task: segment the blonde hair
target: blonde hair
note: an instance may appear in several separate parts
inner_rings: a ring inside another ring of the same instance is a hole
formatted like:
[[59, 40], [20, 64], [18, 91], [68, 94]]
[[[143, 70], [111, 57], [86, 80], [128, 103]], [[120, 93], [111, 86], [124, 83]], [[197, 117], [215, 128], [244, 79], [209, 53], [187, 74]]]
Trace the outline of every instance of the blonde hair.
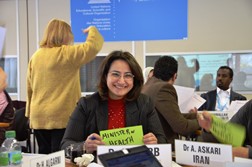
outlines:
[[74, 38], [72, 33], [71, 28], [69, 24], [62, 20], [56, 19], [52, 19], [48, 24], [43, 37], [40, 43], [40, 47], [47, 47], [45, 48], [58, 47], [64, 45], [68, 45], [73, 43], [73, 38]]

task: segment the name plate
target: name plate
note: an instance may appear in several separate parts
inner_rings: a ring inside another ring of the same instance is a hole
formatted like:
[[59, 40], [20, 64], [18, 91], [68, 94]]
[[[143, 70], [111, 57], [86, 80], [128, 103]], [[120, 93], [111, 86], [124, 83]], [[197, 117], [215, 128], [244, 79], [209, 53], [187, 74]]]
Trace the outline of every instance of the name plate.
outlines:
[[238, 157], [234, 157], [234, 162], [237, 162], [249, 164], [252, 166], [252, 159], [244, 158]]
[[30, 167], [65, 167], [65, 154], [63, 149], [62, 151], [60, 151], [46, 155], [43, 156], [38, 158], [31, 159], [30, 163]]
[[227, 162], [225, 166], [226, 167], [251, 167], [251, 164], [244, 163], [238, 162]]
[[190, 165], [195, 166], [221, 166], [226, 162], [232, 162], [232, 146], [230, 145], [219, 144], [215, 143], [210, 143], [198, 142], [179, 140], [175, 140], [175, 148], [176, 162], [180, 164]]
[[[172, 164], [172, 163], [171, 144], [148, 144], [150, 145], [146, 145], [150, 150], [153, 154], [159, 161], [162, 165], [163, 166], [171, 166]], [[99, 145], [97, 148], [97, 155], [103, 154], [105, 153], [112, 152], [124, 149], [135, 147], [141, 145], [119, 145], [115, 146], [111, 145]], [[102, 164], [101, 163], [98, 157], [98, 164]]]
[[[223, 119], [223, 120], [227, 121], [231, 119], [233, 117], [234, 113], [230, 111], [207, 111], [210, 113], [218, 117]], [[202, 111], [198, 111], [198, 113], [202, 113]]]

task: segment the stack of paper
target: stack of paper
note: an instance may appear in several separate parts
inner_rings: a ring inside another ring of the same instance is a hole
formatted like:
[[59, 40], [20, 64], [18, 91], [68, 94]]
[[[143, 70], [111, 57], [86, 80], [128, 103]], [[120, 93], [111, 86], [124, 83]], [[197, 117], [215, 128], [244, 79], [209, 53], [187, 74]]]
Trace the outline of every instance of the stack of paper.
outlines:
[[194, 88], [185, 87], [174, 85], [175, 88], [178, 96], [178, 103], [181, 113], [187, 113], [192, 109], [195, 107], [198, 109], [200, 106], [204, 104], [206, 100], [204, 99], [199, 95], [195, 93]]

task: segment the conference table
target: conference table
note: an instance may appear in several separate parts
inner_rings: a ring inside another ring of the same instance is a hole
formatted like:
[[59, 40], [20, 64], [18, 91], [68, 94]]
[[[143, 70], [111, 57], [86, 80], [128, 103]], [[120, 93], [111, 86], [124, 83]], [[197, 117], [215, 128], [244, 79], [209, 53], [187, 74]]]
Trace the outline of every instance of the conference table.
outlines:
[[[65, 166], [66, 167], [78, 167], [78, 166], [70, 162], [70, 160], [66, 159]], [[182, 167], [190, 167], [192, 166], [182, 165], [181, 166]], [[179, 166], [181, 165], [175, 165], [175, 167], [179, 167], [177, 166], [181, 167]], [[172, 167], [173, 167], [173, 166], [172, 165]]]
[[[22, 167], [28, 167], [30, 166], [29, 161], [30, 160], [32, 159], [30, 158], [38, 157], [42, 156], [38, 154], [25, 154], [27, 153], [23, 154], [23, 162]], [[70, 159], [65, 159], [65, 167], [77, 167], [79, 166], [75, 164], [70, 161]], [[191, 166], [183, 165], [178, 165], [174, 164], [176, 165], [172, 165], [172, 167], [174, 166], [175, 167], [189, 167]]]

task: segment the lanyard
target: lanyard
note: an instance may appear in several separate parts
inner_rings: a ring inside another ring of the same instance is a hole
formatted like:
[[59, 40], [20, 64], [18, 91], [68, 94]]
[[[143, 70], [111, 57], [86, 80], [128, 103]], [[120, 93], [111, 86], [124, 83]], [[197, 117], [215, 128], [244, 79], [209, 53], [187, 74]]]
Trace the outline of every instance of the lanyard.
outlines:
[[225, 97], [226, 102], [223, 104], [221, 103], [221, 99], [219, 95], [217, 93], [217, 98], [216, 96], [217, 100], [217, 109], [221, 110], [219, 111], [225, 111], [223, 110], [228, 109], [228, 106], [227, 106], [230, 100], [230, 96], [229, 95]]

